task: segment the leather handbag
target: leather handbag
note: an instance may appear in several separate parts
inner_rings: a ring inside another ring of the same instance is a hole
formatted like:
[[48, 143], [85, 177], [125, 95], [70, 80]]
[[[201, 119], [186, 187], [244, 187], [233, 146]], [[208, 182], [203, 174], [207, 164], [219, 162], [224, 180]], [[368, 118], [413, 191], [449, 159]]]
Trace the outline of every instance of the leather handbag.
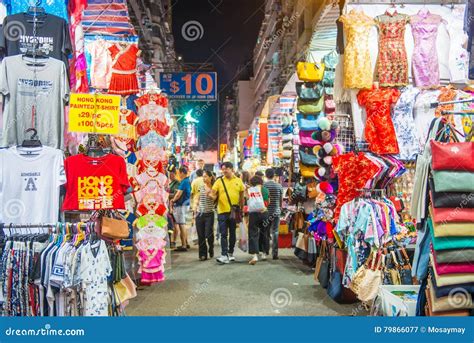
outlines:
[[324, 108], [324, 97], [319, 98], [321, 99], [315, 100], [304, 100], [300, 98], [298, 98], [297, 103], [297, 109], [300, 113], [308, 115], [315, 114], [319, 114]]
[[437, 170], [433, 171], [432, 170], [435, 192], [474, 192], [474, 172], [454, 171], [446, 171]]
[[[321, 142], [312, 138], [312, 137], [314, 130], [307, 131], [303, 130], [300, 130], [299, 132], [300, 142], [300, 146], [312, 148], [317, 145], [319, 145], [322, 143]], [[300, 150], [301, 152], [301, 147]]]
[[324, 75], [325, 65], [322, 63], [317, 63], [305, 62], [299, 61], [296, 66], [298, 78], [302, 81], [309, 82], [318, 82], [322, 80]]
[[313, 154], [309, 153], [308, 149], [301, 149], [301, 147], [299, 151], [300, 157], [300, 162], [307, 166], [316, 166], [318, 165], [318, 161], [317, 157]]
[[321, 256], [320, 263], [319, 271], [317, 277], [320, 284], [323, 288], [327, 288], [329, 283], [330, 263], [329, 259], [328, 248], [326, 244], [325, 250], [319, 255]]
[[401, 280], [400, 276], [399, 269], [400, 268], [396, 257], [394, 251], [391, 251], [390, 253], [392, 257], [393, 266], [387, 270], [389, 271], [392, 284], [393, 285], [399, 285], [401, 284]]
[[470, 192], [435, 192], [435, 188], [433, 179], [429, 177], [429, 185], [431, 196], [432, 203], [435, 208], [474, 208], [474, 198]]
[[305, 217], [303, 212], [299, 211], [294, 214], [294, 218], [295, 228], [297, 230], [302, 230], [304, 229], [305, 221]]
[[[300, 183], [296, 183], [290, 197], [291, 203], [295, 203], [302, 202], [306, 200], [307, 189], [305, 184]], [[296, 215], [297, 215], [302, 212], [298, 212], [297, 211]], [[303, 221], [304, 223], [304, 219], [303, 217]]]
[[318, 196], [319, 192], [317, 190], [317, 183], [314, 181], [307, 184], [307, 197], [310, 199], [314, 199]]
[[326, 240], [322, 240], [319, 248], [319, 252], [318, 256], [316, 260], [314, 276], [313, 276], [315, 281], [318, 281], [318, 278], [320, 270], [326, 254], [327, 254], [327, 242]]
[[301, 176], [305, 178], [314, 178], [315, 176], [316, 167], [314, 166], [307, 166], [301, 163], [299, 164], [300, 172]]
[[444, 170], [467, 171], [474, 172], [474, 165], [472, 162], [474, 159], [474, 142], [461, 142], [445, 143], [432, 140], [430, 143], [432, 155], [432, 169], [437, 171]]
[[324, 90], [323, 86], [319, 83], [311, 82], [296, 82], [296, 91], [299, 98], [305, 100], [316, 101], [320, 99], [323, 95], [324, 94]]
[[396, 250], [399, 262], [400, 268], [399, 272], [400, 276], [400, 281], [402, 285], [413, 285], [412, 270], [412, 269], [408, 254], [404, 248], [401, 248]]
[[128, 238], [130, 233], [129, 228], [128, 222], [117, 213], [108, 212], [100, 218], [100, 235], [107, 238], [112, 239], [123, 239]]

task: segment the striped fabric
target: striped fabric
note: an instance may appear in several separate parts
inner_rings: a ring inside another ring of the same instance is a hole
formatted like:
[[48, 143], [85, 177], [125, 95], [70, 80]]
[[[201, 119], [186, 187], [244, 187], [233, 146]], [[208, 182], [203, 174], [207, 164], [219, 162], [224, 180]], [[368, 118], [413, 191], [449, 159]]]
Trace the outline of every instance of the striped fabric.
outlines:
[[268, 120], [269, 143], [272, 154], [273, 160], [274, 165], [278, 164], [279, 158], [278, 154], [280, 142], [282, 137], [281, 134], [281, 113], [280, 106], [279, 102], [276, 102], [271, 110], [270, 116]]
[[126, 0], [88, 0], [88, 6], [83, 15], [82, 22], [85, 34], [99, 34], [121, 36], [136, 35], [135, 30], [129, 19], [129, 14]]

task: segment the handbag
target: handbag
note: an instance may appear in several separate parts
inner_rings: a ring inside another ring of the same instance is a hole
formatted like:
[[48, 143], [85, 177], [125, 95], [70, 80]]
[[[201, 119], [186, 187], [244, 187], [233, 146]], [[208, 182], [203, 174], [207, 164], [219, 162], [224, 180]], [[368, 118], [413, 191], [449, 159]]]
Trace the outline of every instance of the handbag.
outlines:
[[322, 287], [326, 289], [328, 286], [329, 282], [330, 264], [327, 244], [326, 243], [324, 251], [321, 252], [320, 257], [321, 255], [319, 271], [317, 277], [319, 282]]
[[435, 188], [433, 179], [429, 178], [428, 182], [431, 195], [431, 199], [433, 204], [433, 207], [438, 208], [474, 208], [474, 198], [470, 192], [435, 192]]
[[298, 78], [302, 81], [309, 82], [318, 82], [322, 80], [324, 75], [325, 65], [322, 63], [315, 63], [299, 61], [296, 66]]
[[[302, 202], [306, 200], [307, 189], [305, 184], [297, 183], [296, 183], [290, 197], [291, 203], [295, 203]], [[303, 213], [297, 211], [296, 215], [301, 214]], [[304, 219], [303, 217], [303, 221], [304, 223]]]
[[319, 128], [318, 123], [318, 121], [321, 115], [324, 116], [324, 114], [310, 115], [306, 115], [301, 113], [297, 113], [296, 116], [299, 129], [305, 131], [314, 131], [318, 129]]
[[[376, 296], [378, 292], [379, 286], [381, 285], [382, 281], [381, 261], [383, 261], [379, 253], [372, 261], [371, 268], [366, 270], [363, 276], [360, 281], [359, 286], [358, 292], [356, 292], [358, 298], [362, 301], [369, 301], [373, 300]], [[377, 265], [374, 263], [378, 257]]]
[[396, 257], [394, 252], [393, 249], [390, 253], [392, 257], [393, 266], [389, 270], [392, 285], [399, 285], [401, 284], [401, 280], [400, 276], [399, 269], [400, 268]]
[[300, 173], [302, 177], [307, 178], [314, 178], [315, 176], [316, 166], [307, 166], [301, 163], [299, 165], [300, 169]]
[[432, 171], [434, 184], [434, 188], [436, 192], [474, 192], [474, 172], [452, 171], [444, 171]]
[[343, 292], [342, 277], [342, 273], [337, 269], [336, 264], [336, 251], [337, 250], [333, 249], [331, 257], [331, 261], [330, 274], [327, 290], [328, 295], [334, 300], [339, 303], [342, 299]]
[[317, 190], [317, 183], [314, 181], [307, 184], [307, 197], [310, 199], [314, 199], [318, 196], [319, 192]]
[[299, 211], [295, 213], [294, 217], [294, 221], [295, 229], [298, 230], [303, 230], [304, 228], [305, 222], [304, 213], [300, 211]]
[[396, 250], [400, 264], [399, 262], [400, 268], [399, 272], [400, 274], [400, 280], [402, 285], [413, 285], [412, 270], [408, 254], [404, 248], [401, 248]]
[[300, 156], [300, 162], [307, 166], [317, 166], [318, 164], [318, 160], [316, 156], [315, 155], [308, 152], [309, 148], [303, 149], [300, 148], [299, 152]]
[[312, 82], [296, 82], [296, 90], [298, 97], [304, 100], [308, 100], [315, 101], [320, 99], [323, 95], [324, 88], [323, 87], [320, 83]]
[[223, 185], [230, 207], [231, 211], [230, 212], [230, 219], [235, 220], [236, 223], [238, 223], [242, 222], [242, 213], [241, 209], [239, 205], [232, 205], [224, 180], [222, 178], [220, 179]]
[[474, 142], [461, 142], [445, 143], [432, 140], [430, 143], [432, 155], [432, 169], [437, 171], [440, 170], [446, 170], [467, 171], [474, 172], [474, 165], [472, 162], [474, 159]]
[[117, 303], [122, 303], [126, 301], [134, 298], [137, 296], [136, 287], [135, 283], [132, 280], [128, 274], [126, 274], [125, 278], [124, 278], [118, 282], [113, 284], [114, 291], [115, 297]]
[[335, 101], [331, 98], [325, 98], [324, 105], [324, 110], [326, 113], [330, 113], [335, 111], [336, 107]]
[[321, 145], [320, 141], [318, 141], [312, 138], [313, 132], [315, 131], [311, 130], [309, 131], [301, 130], [299, 132], [300, 142], [300, 146], [312, 148], [317, 145]]
[[324, 97], [322, 97], [317, 100], [304, 100], [300, 98], [298, 98], [297, 103], [297, 109], [300, 113], [308, 115], [313, 114], [319, 114], [324, 108]]
[[119, 214], [111, 211], [106, 211], [100, 218], [99, 223], [100, 221], [100, 235], [107, 238], [112, 239], [123, 239], [128, 238], [130, 234], [128, 222]]
[[324, 259], [324, 255], [326, 254], [327, 246], [327, 242], [326, 240], [322, 240], [319, 249], [319, 253], [317, 258], [316, 261], [315, 267], [315, 271], [313, 276], [315, 281], [318, 281], [318, 278], [322, 263]]
[[373, 265], [375, 262], [375, 252], [374, 250], [369, 256], [364, 264], [360, 266], [354, 274], [351, 281], [350, 288], [356, 295], [359, 293], [362, 281], [364, 278], [367, 272], [371, 267], [370, 268], [371, 261]]

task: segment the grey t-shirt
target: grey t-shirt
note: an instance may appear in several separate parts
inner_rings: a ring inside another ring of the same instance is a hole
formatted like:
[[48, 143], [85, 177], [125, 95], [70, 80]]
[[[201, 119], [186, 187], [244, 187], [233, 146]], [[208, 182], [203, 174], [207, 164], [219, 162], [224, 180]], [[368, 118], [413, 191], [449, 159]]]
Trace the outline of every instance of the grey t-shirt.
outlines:
[[[69, 87], [65, 65], [62, 61], [51, 58], [40, 61], [45, 66], [38, 66], [28, 65], [28, 58], [21, 55], [17, 55], [4, 58], [0, 70], [0, 91], [4, 96], [3, 132], [2, 141], [2, 146], [9, 146], [21, 144], [23, 140], [29, 136], [24, 133], [26, 129], [33, 127], [32, 107], [35, 102], [34, 90], [36, 87], [36, 127], [39, 138], [44, 145], [62, 149], [64, 144], [64, 108], [69, 96]], [[36, 82], [34, 72], [36, 68]]]

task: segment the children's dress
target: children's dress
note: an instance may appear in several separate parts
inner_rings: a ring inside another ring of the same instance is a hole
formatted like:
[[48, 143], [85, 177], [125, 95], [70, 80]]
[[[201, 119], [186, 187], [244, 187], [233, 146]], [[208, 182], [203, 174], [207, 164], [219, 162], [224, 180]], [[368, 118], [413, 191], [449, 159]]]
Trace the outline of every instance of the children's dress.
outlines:
[[136, 44], [129, 44], [125, 46], [117, 42], [108, 49], [112, 59], [112, 74], [109, 89], [109, 93], [114, 94], [126, 95], [135, 94], [139, 92], [137, 77], [137, 58], [140, 52]]

